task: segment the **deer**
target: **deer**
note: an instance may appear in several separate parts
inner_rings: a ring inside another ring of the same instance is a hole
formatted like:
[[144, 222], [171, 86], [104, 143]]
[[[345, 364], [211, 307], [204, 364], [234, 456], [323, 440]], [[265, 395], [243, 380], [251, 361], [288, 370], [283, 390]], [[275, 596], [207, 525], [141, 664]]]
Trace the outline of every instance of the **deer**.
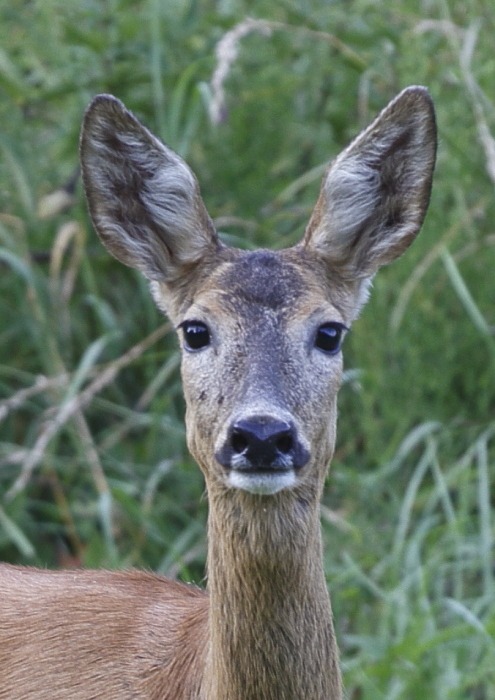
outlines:
[[343, 374], [342, 341], [368, 298], [372, 279], [378, 268], [395, 260], [409, 247], [421, 228], [428, 207], [436, 153], [435, 109], [426, 87], [405, 88], [328, 166], [314, 209], [299, 244], [277, 250], [239, 250], [222, 243], [201, 197], [198, 181], [186, 162], [156, 137], [114, 96], [96, 95], [85, 113], [80, 144], [83, 183], [92, 222], [103, 244], [117, 260], [142, 272], [149, 281], [152, 298], [177, 329], [182, 353], [181, 372], [186, 403], [186, 443], [204, 475], [208, 501], [206, 590], [144, 571], [66, 570], [54, 571], [4, 564], [0, 568], [0, 698], [11, 700], [131, 700], [342, 700], [343, 692], [331, 605], [323, 564], [320, 502], [336, 439], [337, 397]]

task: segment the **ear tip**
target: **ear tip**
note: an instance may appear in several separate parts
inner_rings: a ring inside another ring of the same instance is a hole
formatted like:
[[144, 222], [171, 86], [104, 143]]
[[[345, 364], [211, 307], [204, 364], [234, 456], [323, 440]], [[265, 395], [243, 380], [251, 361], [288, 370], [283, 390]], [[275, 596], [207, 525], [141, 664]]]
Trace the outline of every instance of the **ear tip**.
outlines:
[[90, 112], [94, 110], [106, 109], [111, 108], [109, 109], [116, 108], [120, 110], [126, 110], [123, 104], [118, 98], [111, 94], [107, 93], [101, 93], [94, 96], [88, 106], [86, 112]]
[[98, 123], [103, 124], [106, 122], [117, 122], [130, 114], [123, 103], [113, 95], [103, 93], [95, 96], [91, 101], [85, 111], [83, 121], [82, 131], [83, 133]]
[[393, 114], [396, 119], [404, 124], [413, 127], [426, 149], [431, 152], [432, 165], [435, 160], [437, 145], [437, 128], [435, 108], [433, 100], [427, 88], [419, 85], [414, 85], [404, 88], [389, 105], [384, 109], [384, 113]]
[[434, 103], [429, 91], [425, 86], [415, 85], [407, 87], [400, 92], [392, 103], [398, 105], [405, 106], [409, 109], [416, 109], [424, 112], [426, 109], [434, 117], [435, 114]]
[[422, 85], [410, 85], [405, 88], [399, 93], [398, 97], [405, 95], [416, 95], [414, 96], [425, 98], [431, 101], [431, 97], [429, 91], [427, 87]]

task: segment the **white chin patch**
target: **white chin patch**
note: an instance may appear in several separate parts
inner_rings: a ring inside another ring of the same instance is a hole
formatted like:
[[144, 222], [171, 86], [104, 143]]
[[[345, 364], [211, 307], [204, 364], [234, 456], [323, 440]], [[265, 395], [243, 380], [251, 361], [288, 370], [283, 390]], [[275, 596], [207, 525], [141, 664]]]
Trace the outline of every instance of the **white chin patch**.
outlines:
[[296, 484], [296, 476], [293, 470], [285, 472], [276, 472], [272, 474], [266, 473], [257, 474], [233, 470], [229, 472], [228, 481], [229, 486], [247, 491], [253, 494], [262, 495], [272, 495], [284, 489], [292, 487]]

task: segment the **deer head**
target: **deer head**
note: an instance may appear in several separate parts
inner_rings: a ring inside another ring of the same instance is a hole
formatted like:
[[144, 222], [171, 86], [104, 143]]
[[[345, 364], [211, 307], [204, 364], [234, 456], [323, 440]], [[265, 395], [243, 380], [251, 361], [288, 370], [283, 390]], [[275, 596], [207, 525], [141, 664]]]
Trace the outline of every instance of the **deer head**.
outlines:
[[187, 407], [187, 434], [189, 447], [204, 472], [209, 492], [246, 498], [272, 496], [318, 500], [335, 443], [336, 399], [342, 376], [341, 342], [365, 302], [371, 280], [377, 269], [399, 257], [414, 239], [423, 222], [429, 200], [436, 146], [434, 110], [426, 89], [414, 86], [403, 91], [328, 167], [312, 217], [299, 245], [276, 252], [265, 250], [247, 252], [227, 247], [220, 241], [203, 202], [195, 176], [183, 160], [148, 131], [116, 98], [104, 95], [96, 97], [86, 112], [81, 142], [83, 176], [91, 217], [102, 242], [118, 260], [141, 271], [149, 279], [153, 298], [178, 329], [182, 348], [182, 374]]

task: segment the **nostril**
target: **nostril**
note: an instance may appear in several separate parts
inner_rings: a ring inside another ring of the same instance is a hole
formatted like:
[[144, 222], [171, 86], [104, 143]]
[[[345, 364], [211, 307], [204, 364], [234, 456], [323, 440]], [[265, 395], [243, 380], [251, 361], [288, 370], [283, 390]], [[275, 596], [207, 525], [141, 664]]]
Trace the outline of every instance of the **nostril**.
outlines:
[[280, 453], [284, 454], [288, 454], [292, 451], [293, 447], [293, 438], [291, 432], [286, 432], [278, 437], [276, 441], [276, 448]]
[[231, 443], [233, 451], [237, 454], [241, 454], [246, 451], [249, 445], [248, 441], [245, 435], [242, 431], [238, 430], [233, 430], [231, 438]]

